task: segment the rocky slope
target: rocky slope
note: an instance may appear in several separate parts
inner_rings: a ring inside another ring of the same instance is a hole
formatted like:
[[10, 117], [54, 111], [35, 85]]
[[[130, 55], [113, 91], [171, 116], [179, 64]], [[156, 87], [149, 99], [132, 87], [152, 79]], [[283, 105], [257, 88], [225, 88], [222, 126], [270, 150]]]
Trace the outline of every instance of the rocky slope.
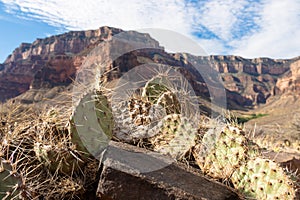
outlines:
[[269, 98], [266, 104], [261, 105], [257, 108], [250, 112], [257, 113], [262, 113], [266, 115], [263, 117], [251, 120], [247, 124], [247, 126], [252, 127], [256, 127], [256, 136], [262, 141], [266, 141], [265, 146], [273, 146], [280, 147], [284, 146], [293, 147], [300, 150], [300, 105], [299, 97], [300, 95], [300, 60], [296, 58], [296, 60], [290, 63], [290, 69], [285, 74], [278, 78], [275, 88], [275, 95]]

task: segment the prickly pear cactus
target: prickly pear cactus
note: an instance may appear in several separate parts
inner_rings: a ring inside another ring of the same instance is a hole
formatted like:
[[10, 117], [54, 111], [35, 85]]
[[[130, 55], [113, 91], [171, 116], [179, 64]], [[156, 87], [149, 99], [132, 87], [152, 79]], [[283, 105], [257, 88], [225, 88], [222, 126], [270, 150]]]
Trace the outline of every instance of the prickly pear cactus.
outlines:
[[170, 81], [167, 77], [163, 77], [157, 76], [149, 80], [143, 88], [142, 93], [142, 98], [146, 99], [147, 100], [153, 104], [162, 106], [165, 110], [166, 114], [180, 114], [181, 108], [180, 103], [175, 93], [174, 92], [174, 87]]
[[164, 93], [168, 91], [170, 91], [171, 85], [171, 84], [167, 77], [166, 77], [156, 76], [158, 77], [154, 77], [147, 82], [143, 88], [142, 95], [142, 97], [147, 99], [148, 100], [153, 103], [156, 103], [159, 97]]
[[20, 177], [12, 168], [9, 161], [6, 161], [1, 158], [0, 159], [0, 199], [4, 200], [7, 199], [11, 199], [16, 198], [19, 196], [20, 192], [20, 186], [22, 182]]
[[[89, 174], [89, 178], [95, 176], [97, 172], [86, 167], [93, 162], [98, 163], [96, 159], [92, 157], [85, 147], [76, 131], [71, 129], [76, 125], [70, 123], [69, 119], [72, 113], [70, 104], [65, 106], [46, 106], [41, 108], [33, 106], [20, 108], [21, 112], [13, 110], [19, 105], [12, 105], [10, 117], [6, 117], [6, 123], [0, 123], [0, 162], [0, 199], [16, 199], [20, 198], [27, 199], [71, 199], [75, 196], [79, 197], [82, 193], [88, 189], [92, 183], [96, 182], [96, 179], [92, 182], [87, 183], [85, 174]], [[90, 101], [86, 104], [91, 105], [93, 102], [93, 106], [86, 106], [92, 109], [95, 116], [101, 106], [95, 106], [94, 97], [90, 95]], [[86, 113], [82, 111], [81, 116]], [[84, 102], [88, 99], [87, 97]]]
[[231, 174], [249, 158], [258, 155], [258, 150], [245, 136], [244, 131], [237, 127], [228, 125], [219, 130], [211, 130], [203, 136], [202, 142], [198, 143], [193, 149], [193, 154], [197, 163], [203, 172], [217, 179], [226, 179], [230, 178]]
[[106, 146], [108, 142], [112, 136], [112, 132], [114, 125], [112, 113], [110, 106], [106, 97], [102, 93], [98, 91], [94, 91], [83, 96], [80, 101], [79, 104], [75, 106], [73, 114], [70, 119], [70, 132], [72, 135], [72, 142], [76, 145], [78, 150], [95, 155], [99, 155]]
[[292, 180], [290, 178], [283, 170], [280, 166], [274, 162], [270, 160], [257, 157], [249, 160], [246, 164], [239, 167], [232, 175], [231, 179], [235, 187], [248, 198], [253, 198], [261, 200], [273, 200], [277, 199], [284, 200], [291, 200], [295, 198], [295, 192]]
[[156, 104], [162, 106], [165, 110], [167, 115], [168, 114], [180, 114], [181, 110], [180, 102], [178, 100], [176, 96], [173, 92], [168, 91], [161, 94], [157, 100]]
[[182, 116], [178, 114], [167, 115], [154, 129], [159, 133], [156, 136], [150, 139], [154, 150], [163, 154], [168, 155], [178, 160], [182, 159], [190, 150], [195, 144], [196, 139], [196, 135], [197, 129], [193, 127], [193, 123], [192, 125], [187, 118]]
[[150, 137], [152, 133], [150, 131], [157, 123], [162, 117], [164, 115], [158, 107], [147, 100], [138, 95], [134, 95], [123, 101], [113, 105], [112, 109], [114, 113], [115, 127], [114, 132], [114, 136], [120, 140], [128, 142], [132, 142], [132, 141]]
[[135, 98], [134, 97], [129, 100], [128, 105], [129, 114], [130, 118], [135, 125], [138, 126], [143, 125], [145, 126], [151, 123], [151, 116], [148, 114], [150, 114], [151, 104], [150, 102], [142, 100], [143, 99]]
[[45, 140], [43, 143], [35, 142], [34, 145], [34, 151], [37, 158], [45, 167], [47, 167], [52, 174], [58, 173], [67, 175], [71, 176], [73, 172], [74, 173], [80, 173], [80, 172], [84, 165], [84, 158], [83, 154], [77, 153], [75, 145], [71, 146], [69, 147], [71, 148], [65, 148], [69, 145], [64, 144], [59, 140], [58, 139], [56, 145], [48, 143]]

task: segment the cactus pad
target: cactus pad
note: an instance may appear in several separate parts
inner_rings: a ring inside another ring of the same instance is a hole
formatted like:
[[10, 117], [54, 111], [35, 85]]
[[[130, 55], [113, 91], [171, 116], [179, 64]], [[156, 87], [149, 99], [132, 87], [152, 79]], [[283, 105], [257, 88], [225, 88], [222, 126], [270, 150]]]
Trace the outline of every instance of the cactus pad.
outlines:
[[147, 99], [148, 100], [153, 103], [156, 103], [159, 97], [164, 93], [168, 91], [170, 91], [170, 86], [171, 84], [167, 77], [163, 77], [157, 76], [159, 77], [154, 77], [148, 81], [144, 87], [143, 86], [142, 97]]
[[181, 108], [180, 103], [175, 94], [169, 91], [166, 91], [168, 92], [164, 92], [157, 100], [157, 103], [156, 103], [164, 108], [167, 114], [180, 114], [181, 110]]
[[182, 159], [185, 155], [195, 145], [197, 129], [190, 123], [188, 119], [178, 114], [167, 115], [154, 129], [159, 133], [154, 137], [150, 139], [153, 146], [154, 150], [166, 155], [169, 155], [174, 158], [178, 160]]
[[113, 110], [114, 114], [115, 124], [114, 136], [123, 141], [130, 142], [133, 140], [145, 138], [149, 138], [152, 133], [150, 133], [153, 126], [155, 126], [159, 120], [163, 115], [163, 113], [160, 113], [158, 106], [154, 105], [140, 96], [132, 96], [127, 100], [121, 102], [117, 105], [113, 105]]
[[11, 166], [9, 161], [7, 162], [0, 158], [0, 199], [8, 199], [17, 198], [17, 196], [21, 193], [20, 186], [22, 182], [20, 177], [17, 173], [13, 171], [12, 166]]
[[235, 187], [236, 188], [247, 197], [251, 198], [255, 198], [261, 200], [277, 199], [284, 200], [291, 200], [295, 198], [295, 192], [292, 180], [287, 176], [283, 170], [279, 165], [272, 161], [258, 157], [250, 159], [247, 163], [234, 172], [231, 179]]
[[114, 126], [112, 114], [107, 98], [100, 92], [92, 92], [82, 97], [80, 103], [74, 108], [74, 112], [70, 120], [70, 131], [72, 135], [72, 142], [77, 145], [77, 149], [84, 152], [90, 153], [95, 156], [102, 152], [102, 151], [106, 146], [112, 135], [113, 126]]
[[258, 151], [255, 148], [245, 136], [243, 130], [237, 127], [229, 126], [229, 125], [224, 127], [222, 131], [214, 131], [206, 133], [203, 138], [201, 143], [194, 146], [193, 153], [197, 163], [203, 172], [215, 178], [228, 179], [231, 175], [242, 163], [246, 161], [249, 157], [257, 155]]

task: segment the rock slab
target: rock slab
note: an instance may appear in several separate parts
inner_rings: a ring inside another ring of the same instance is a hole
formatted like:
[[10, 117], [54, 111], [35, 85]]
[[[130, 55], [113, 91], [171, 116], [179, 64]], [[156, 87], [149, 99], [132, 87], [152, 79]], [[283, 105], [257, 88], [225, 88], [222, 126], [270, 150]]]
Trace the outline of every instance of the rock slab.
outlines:
[[243, 199], [230, 188], [217, 182], [210, 180], [199, 173], [196, 169], [192, 169], [192, 167], [187, 167], [168, 158], [144, 149], [122, 143], [112, 142], [111, 141], [102, 157], [102, 166], [100, 179], [97, 192], [98, 197], [102, 199], [116, 199], [120, 200], [137, 199], [151, 200], [157, 199], [161, 200], [168, 199], [188, 199], [211, 200], [232, 200]]

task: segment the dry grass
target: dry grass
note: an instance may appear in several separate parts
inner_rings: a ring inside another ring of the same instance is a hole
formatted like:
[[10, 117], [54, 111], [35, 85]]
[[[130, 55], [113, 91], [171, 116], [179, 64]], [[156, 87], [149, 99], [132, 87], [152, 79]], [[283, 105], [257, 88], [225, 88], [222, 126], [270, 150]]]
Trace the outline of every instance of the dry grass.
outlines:
[[[71, 112], [70, 108], [59, 106], [55, 107], [51, 106], [38, 107], [34, 105], [25, 105], [11, 102], [1, 105], [0, 122], [0, 150], [1, 162], [9, 163], [14, 170], [11, 174], [16, 174], [23, 180], [19, 182], [17, 188], [20, 194], [18, 198], [27, 199], [79, 199], [88, 190], [91, 185], [92, 176], [97, 172], [98, 163], [96, 159], [92, 159], [84, 152], [78, 151], [72, 141], [71, 133], [69, 132], [68, 123]], [[91, 176], [89, 181], [85, 176], [86, 172]]]

